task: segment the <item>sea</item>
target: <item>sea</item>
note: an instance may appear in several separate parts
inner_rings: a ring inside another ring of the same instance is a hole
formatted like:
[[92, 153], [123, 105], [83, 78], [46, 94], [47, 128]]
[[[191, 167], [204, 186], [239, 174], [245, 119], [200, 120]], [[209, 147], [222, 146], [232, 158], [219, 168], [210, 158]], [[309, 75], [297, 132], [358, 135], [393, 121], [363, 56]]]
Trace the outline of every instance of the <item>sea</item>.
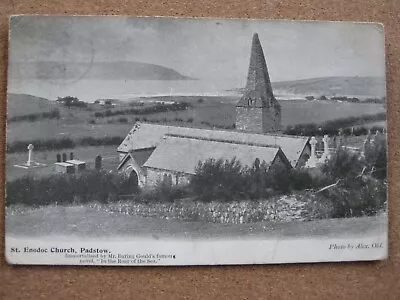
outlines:
[[92, 102], [98, 99], [108, 99], [131, 100], [143, 97], [168, 96], [234, 96], [238, 95], [237, 89], [245, 84], [241, 82], [202, 80], [173, 80], [169, 81], [151, 80], [103, 80], [83, 79], [71, 81], [65, 80], [28, 80], [10, 79], [8, 86], [8, 93], [27, 94], [45, 98], [51, 100], [55, 100], [59, 97], [71, 96], [79, 98], [81, 101]]

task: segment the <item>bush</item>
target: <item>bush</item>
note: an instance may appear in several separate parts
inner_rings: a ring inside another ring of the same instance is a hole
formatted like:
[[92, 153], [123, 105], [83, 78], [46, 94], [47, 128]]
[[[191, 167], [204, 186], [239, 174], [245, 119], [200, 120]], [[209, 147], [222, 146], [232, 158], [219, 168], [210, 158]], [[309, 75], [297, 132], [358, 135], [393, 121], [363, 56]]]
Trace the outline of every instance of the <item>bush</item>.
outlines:
[[374, 177], [378, 179], [387, 179], [387, 151], [386, 138], [379, 135], [375, 137], [374, 141], [366, 145], [364, 154], [366, 163], [369, 171], [372, 175]]
[[281, 194], [288, 194], [295, 190], [302, 190], [311, 188], [319, 185], [320, 181], [313, 178], [307, 170], [288, 169], [288, 168], [277, 166], [269, 169], [265, 162], [261, 162], [257, 159], [251, 167], [246, 166], [242, 167], [239, 161], [235, 159], [229, 160], [221, 160], [209, 159], [204, 162], [200, 162], [196, 169], [196, 174], [191, 178], [190, 187], [194, 195], [202, 201], [208, 202], [217, 200], [228, 201], [234, 201], [248, 199], [264, 199]]
[[151, 203], [158, 203], [173, 202], [178, 199], [182, 199], [182, 198], [191, 196], [191, 192], [187, 186], [180, 186], [172, 185], [172, 183], [167, 180], [159, 181], [153, 189], [146, 189], [141, 192], [140, 197], [142, 200], [142, 202]]
[[245, 177], [244, 170], [239, 161], [235, 157], [231, 160], [221, 160], [209, 159], [204, 162], [199, 162], [196, 168], [196, 173], [192, 178], [190, 184], [191, 189], [197, 197], [203, 201], [208, 202], [215, 200], [228, 201], [237, 200], [244, 197], [243, 188], [243, 182], [245, 182]]
[[330, 203], [333, 209], [330, 217], [335, 218], [343, 218], [367, 216], [373, 216], [385, 209], [387, 194], [386, 183], [372, 178], [359, 179], [347, 179], [341, 182], [335, 187], [322, 192], [318, 201], [324, 201]]
[[324, 164], [322, 168], [322, 172], [333, 179], [354, 178], [360, 174], [364, 166], [364, 162], [360, 159], [358, 154], [352, 153], [342, 148], [338, 148], [336, 152], [332, 156], [328, 162]]
[[6, 205], [21, 204], [32, 206], [39, 206], [53, 204], [68, 205], [66, 204], [77, 203], [82, 204], [94, 201], [98, 201], [104, 203], [118, 200], [118, 195], [127, 193], [126, 186], [128, 179], [119, 174], [106, 172], [92, 171], [88, 171], [78, 174], [59, 174], [46, 177], [37, 178], [29, 176], [23, 177], [7, 183], [6, 194]]

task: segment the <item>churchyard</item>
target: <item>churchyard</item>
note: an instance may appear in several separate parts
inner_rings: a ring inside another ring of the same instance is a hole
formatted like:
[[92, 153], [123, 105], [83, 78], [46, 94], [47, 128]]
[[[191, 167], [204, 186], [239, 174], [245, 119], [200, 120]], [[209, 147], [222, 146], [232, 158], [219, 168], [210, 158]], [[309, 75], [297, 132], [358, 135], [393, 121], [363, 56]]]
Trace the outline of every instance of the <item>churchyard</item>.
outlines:
[[[99, 201], [97, 194], [83, 202], [78, 196], [60, 204], [35, 204], [30, 201], [28, 205], [21, 203], [13, 204], [7, 203], [7, 222], [17, 235], [42, 233], [63, 234], [79, 233], [76, 228], [86, 228], [85, 234], [91, 232], [100, 235], [114, 235], [116, 228], [122, 228], [122, 234], [129, 234], [132, 230], [139, 235], [146, 235], [153, 231], [158, 233], [162, 237], [184, 237], [181, 232], [199, 232], [199, 237], [208, 236], [218, 236], [218, 231], [221, 225], [225, 226], [226, 232], [247, 235], [253, 231], [255, 236], [273, 237], [281, 234], [291, 236], [335, 234], [344, 231], [341, 226], [345, 226], [347, 231], [357, 233], [361, 230], [377, 230], [384, 227], [384, 207], [380, 201], [376, 204], [377, 210], [370, 216], [351, 218], [346, 223], [333, 219], [331, 207], [324, 197], [317, 199], [321, 206], [315, 205], [313, 193], [333, 182], [315, 184], [311, 182], [297, 190], [286, 192], [271, 190], [261, 198], [253, 199], [237, 199], [233, 202], [216, 200], [209, 203], [197, 200], [195, 195], [185, 190], [166, 190], [162, 186], [154, 191], [146, 191], [130, 195], [108, 196]], [[205, 128], [229, 128], [234, 122], [234, 104], [237, 98], [200, 97], [185, 97], [184, 101], [190, 103], [190, 107], [186, 110], [140, 115], [129, 115], [95, 118], [94, 112], [103, 112], [109, 109], [99, 107], [94, 110], [60, 107], [61, 116], [59, 119], [11, 122], [8, 126], [7, 143], [23, 141], [27, 144], [36, 140], [45, 140], [49, 138], [71, 138], [74, 142], [89, 136], [100, 140], [105, 137], [124, 137], [137, 120], [161, 124]], [[54, 164], [57, 154], [74, 152], [75, 157], [86, 162], [89, 170], [94, 169], [94, 161], [97, 154], [103, 157], [102, 171], [115, 173], [119, 160], [116, 150], [117, 145], [81, 146], [78, 143], [75, 147], [62, 149], [42, 149], [34, 150], [34, 158], [47, 166], [27, 171], [13, 166], [27, 160], [27, 150], [7, 154], [7, 182], [11, 182], [30, 174], [39, 180], [54, 177], [55, 173]], [[281, 102], [283, 110], [282, 122], [285, 126], [312, 122], [319, 123], [334, 119], [383, 112], [384, 108], [381, 104], [369, 103], [347, 103], [316, 101], [289, 100]], [[95, 225], [71, 226], [89, 219], [81, 217], [92, 215], [114, 224], [105, 232], [96, 232]], [[46, 224], [20, 227], [14, 225], [19, 222], [35, 222], [49, 211], [55, 211], [57, 216], [62, 216], [61, 222], [46, 219]], [[366, 135], [345, 137], [345, 145], [352, 147], [362, 148]], [[386, 122], [379, 121], [358, 125], [367, 127], [376, 126], [386, 127]], [[129, 103], [113, 109], [130, 109]], [[35, 113], [45, 110], [43, 104]], [[122, 117], [127, 119], [122, 123], [117, 120]], [[386, 191], [385, 183], [382, 187], [381, 193]], [[297, 226], [298, 221], [307, 225]], [[188, 231], [182, 231], [182, 226], [187, 227]], [[181, 96], [176, 101], [183, 101]], [[60, 228], [57, 224], [64, 224]]]

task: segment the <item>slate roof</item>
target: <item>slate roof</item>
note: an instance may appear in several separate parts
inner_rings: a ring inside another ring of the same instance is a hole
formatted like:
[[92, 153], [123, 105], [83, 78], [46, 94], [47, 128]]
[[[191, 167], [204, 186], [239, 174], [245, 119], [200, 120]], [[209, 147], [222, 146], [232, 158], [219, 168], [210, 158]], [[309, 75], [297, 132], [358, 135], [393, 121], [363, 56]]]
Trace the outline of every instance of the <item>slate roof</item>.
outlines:
[[200, 161], [204, 161], [211, 158], [229, 160], [235, 158], [244, 166], [251, 166], [257, 158], [261, 161], [265, 161], [269, 165], [273, 162], [279, 151], [279, 147], [256, 146], [244, 144], [240, 144], [203, 139], [171, 136], [165, 136], [162, 141], [157, 147], [143, 166], [146, 167], [168, 170], [190, 174], [195, 174], [195, 169]]
[[141, 149], [154, 148], [158, 146], [165, 134], [202, 138], [206, 138], [218, 140], [244, 143], [257, 145], [272, 146], [276, 145], [280, 147], [293, 167], [296, 167], [298, 161], [309, 139], [308, 137], [270, 134], [259, 134], [242, 132], [236, 131], [218, 130], [203, 129], [184, 127], [154, 124], [143, 123], [137, 122], [120, 145], [117, 150], [125, 153]]

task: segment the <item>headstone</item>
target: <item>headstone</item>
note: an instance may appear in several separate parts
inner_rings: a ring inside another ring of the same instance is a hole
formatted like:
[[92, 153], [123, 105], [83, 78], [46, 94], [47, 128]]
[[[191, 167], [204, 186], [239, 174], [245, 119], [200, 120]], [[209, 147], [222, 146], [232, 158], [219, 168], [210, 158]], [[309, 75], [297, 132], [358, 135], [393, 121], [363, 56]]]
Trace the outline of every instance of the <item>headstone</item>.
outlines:
[[70, 160], [74, 160], [74, 153], [72, 152], [70, 152]]
[[32, 155], [34, 147], [33, 144], [29, 144], [27, 148], [28, 150], [28, 157], [27, 166], [30, 166], [32, 162]]
[[100, 170], [102, 166], [102, 158], [99, 154], [97, 157], [96, 155], [95, 162], [95, 169]]
[[315, 168], [317, 164], [316, 147], [317, 141], [315, 137], [313, 136], [310, 140], [311, 149], [311, 153], [310, 157], [306, 163], [306, 167], [311, 168]]
[[64, 153], [62, 155], [62, 161], [65, 162], [67, 161], [67, 155], [68, 154]]
[[59, 152], [56, 157], [57, 162], [61, 162], [61, 155]]
[[323, 163], [330, 158], [329, 147], [329, 136], [325, 134], [322, 140], [324, 144], [324, 151], [322, 156], [320, 160]]

